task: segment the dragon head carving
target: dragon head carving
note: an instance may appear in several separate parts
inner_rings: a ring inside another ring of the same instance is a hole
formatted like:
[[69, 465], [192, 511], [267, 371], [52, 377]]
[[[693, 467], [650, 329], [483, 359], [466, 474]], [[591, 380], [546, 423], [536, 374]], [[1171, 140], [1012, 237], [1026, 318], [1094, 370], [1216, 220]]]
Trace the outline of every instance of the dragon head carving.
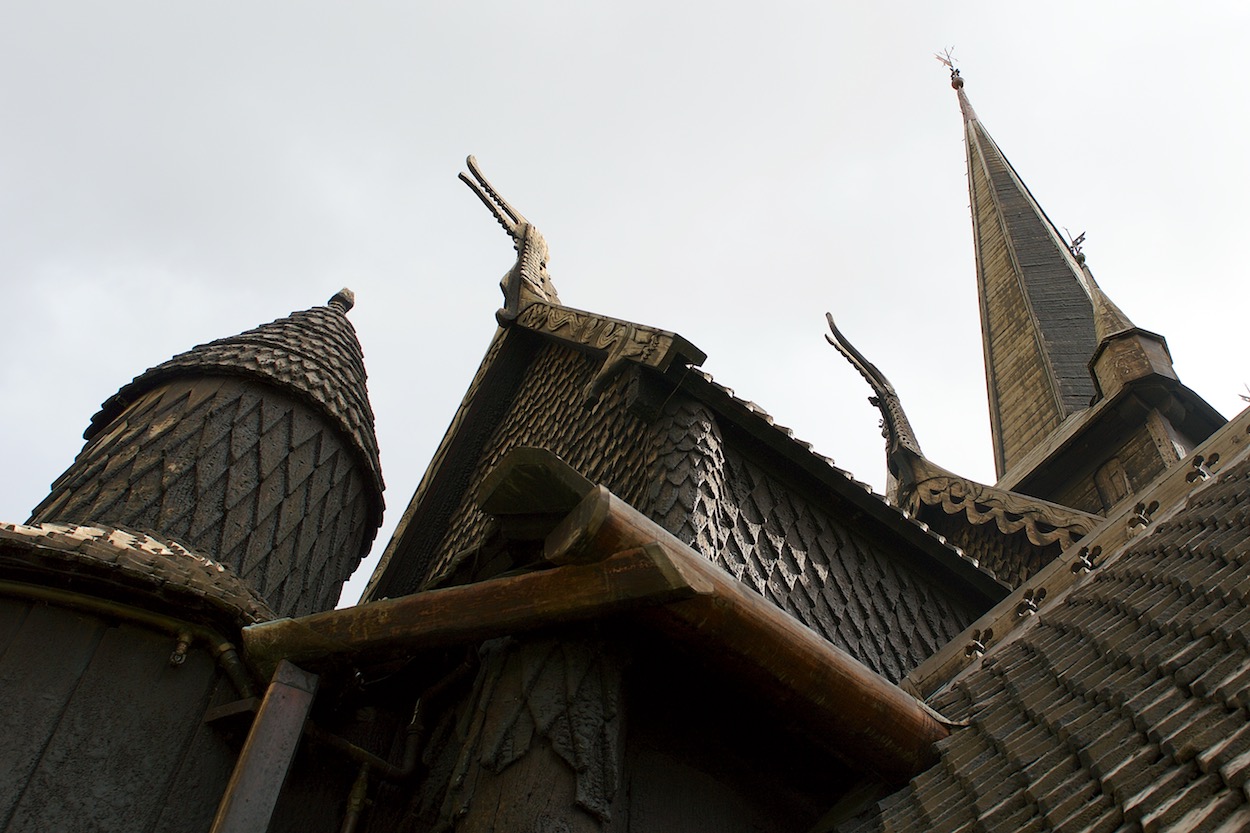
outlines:
[[881, 412], [882, 433], [887, 442], [887, 464], [891, 475], [900, 482], [894, 491], [907, 491], [911, 484], [910, 463], [924, 455], [895, 390], [885, 375], [862, 355], [839, 330], [831, 314], [827, 313], [826, 317], [831, 333], [825, 335], [826, 340], [850, 363], [871, 386], [874, 393], [868, 400]]
[[513, 240], [517, 255], [517, 261], [500, 282], [504, 297], [504, 306], [496, 314], [502, 326], [516, 319], [525, 304], [535, 300], [553, 304], [561, 303], [547, 272], [548, 248], [545, 240], [539, 230], [505, 200], [499, 194], [482, 174], [474, 157], [470, 155], [466, 162], [472, 177], [462, 172], [458, 177], [475, 193]]

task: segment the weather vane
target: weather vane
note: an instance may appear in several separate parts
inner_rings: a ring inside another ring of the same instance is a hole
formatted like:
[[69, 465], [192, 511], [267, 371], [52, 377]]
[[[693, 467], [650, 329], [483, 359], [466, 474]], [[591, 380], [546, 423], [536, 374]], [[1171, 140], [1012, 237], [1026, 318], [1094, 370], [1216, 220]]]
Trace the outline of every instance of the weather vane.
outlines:
[[1085, 240], [1086, 233], [1082, 232], [1074, 238], [1065, 226], [1064, 231], [1069, 238], [1068, 247], [1072, 254], [1078, 261], [1083, 263], [1085, 259], [1082, 250], [1082, 246]]
[[960, 71], [955, 65], [956, 60], [953, 55], [954, 46], [945, 49], [941, 52], [935, 53], [934, 57], [949, 69], [951, 74], [952, 79], [956, 78], [960, 76]]

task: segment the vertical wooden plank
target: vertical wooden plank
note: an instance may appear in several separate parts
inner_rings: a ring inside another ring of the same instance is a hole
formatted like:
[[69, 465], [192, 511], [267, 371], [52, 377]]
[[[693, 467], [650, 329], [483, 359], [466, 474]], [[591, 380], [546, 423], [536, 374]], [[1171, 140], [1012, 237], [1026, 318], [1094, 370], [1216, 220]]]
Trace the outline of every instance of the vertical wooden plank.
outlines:
[[31, 609], [31, 604], [16, 599], [0, 598], [0, 657], [6, 651], [11, 641], [15, 638]]
[[708, 772], [653, 749], [636, 750], [630, 759], [628, 833], [781, 833], [809, 828], [812, 820], [805, 815], [784, 805], [777, 796], [755, 795], [725, 783]]
[[[190, 738], [184, 755], [164, 797], [159, 815], [149, 829], [153, 833], [160, 831], [208, 831], [224, 792], [237, 758], [237, 750], [242, 741], [241, 737], [231, 743], [219, 728], [197, 722], [190, 730]], [[205, 707], [220, 705], [237, 700], [241, 697], [230, 682], [220, 674]]]
[[184, 753], [191, 727], [200, 721], [208, 689], [216, 675], [215, 663], [203, 650], [192, 650], [179, 668], [169, 665], [173, 637], [125, 625], [107, 629], [72, 695], [11, 819], [10, 831], [84, 830], [125, 833], [146, 829], [162, 808], [152, 797], [164, 795]]
[[58, 608], [3, 598], [0, 603], [10, 621], [21, 613], [21, 623], [0, 656], [0, 701], [7, 705], [0, 710], [0, 791], [0, 827], [7, 829], [22, 796], [100, 639], [104, 627], [97, 619]]

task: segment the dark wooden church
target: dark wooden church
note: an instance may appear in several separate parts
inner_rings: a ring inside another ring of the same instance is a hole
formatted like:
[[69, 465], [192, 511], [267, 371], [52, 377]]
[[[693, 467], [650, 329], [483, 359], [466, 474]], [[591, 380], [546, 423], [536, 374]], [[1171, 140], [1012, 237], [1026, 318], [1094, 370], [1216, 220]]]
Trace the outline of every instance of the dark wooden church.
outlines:
[[975, 483], [927, 459], [888, 379], [831, 325], [830, 341], [870, 383], [886, 436], [889, 494], [877, 495], [698, 368], [706, 356], [681, 335], [564, 306], [548, 276], [543, 236], [486, 181], [471, 158], [465, 180], [514, 240], [519, 257], [504, 279], [498, 329], [359, 606], [331, 609], [381, 523], [383, 484], [350, 293], [233, 337], [199, 346], [134, 378], [92, 418], [84, 448], [25, 524], [0, 524], [0, 830], [13, 831], [689, 833], [926, 831], [1242, 831], [1250, 826], [1250, 411], [1229, 423], [1176, 377], [1164, 337], [1135, 326], [1099, 288], [1078, 246], [1064, 241], [976, 116], [957, 72], [951, 77], [963, 112], [997, 484]]

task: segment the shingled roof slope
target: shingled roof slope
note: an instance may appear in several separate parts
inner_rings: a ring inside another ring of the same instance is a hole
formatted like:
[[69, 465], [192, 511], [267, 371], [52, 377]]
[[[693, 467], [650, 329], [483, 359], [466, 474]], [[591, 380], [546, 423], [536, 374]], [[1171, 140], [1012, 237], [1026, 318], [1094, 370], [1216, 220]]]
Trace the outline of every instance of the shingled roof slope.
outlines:
[[334, 421], [356, 451], [370, 476], [372, 509], [376, 527], [380, 522], [384, 505], [382, 495], [384, 489], [372, 410], [368, 398], [363, 353], [355, 331], [346, 314], [354, 301], [349, 290], [336, 294], [328, 304], [297, 312], [239, 334], [199, 345], [142, 373], [104, 402], [84, 433], [84, 439], [91, 440], [143, 394], [168, 381], [189, 376], [219, 375], [248, 377], [271, 383], [318, 407]]
[[1096, 347], [1093, 310], [1078, 267], [1061, 236], [973, 111], [964, 91], [962, 77], [953, 77], [964, 120], [986, 367], [997, 472], [1001, 478], [1069, 416], [1086, 408], [1097, 391], [1086, 364]]
[[449, 433], [424, 483], [444, 483], [420, 489], [372, 584], [371, 597], [393, 596], [450, 583], [478, 580], [514, 566], [491, 540], [491, 521], [477, 505], [477, 487], [512, 448], [537, 447], [549, 450], [592, 481], [597, 481], [818, 633], [891, 680], [899, 680], [1006, 594], [1006, 588], [951, 546], [816, 453], [757, 406], [739, 398], [698, 369], [676, 363], [666, 376], [647, 361], [668, 351], [630, 351], [631, 372], [605, 372], [620, 340], [603, 338], [605, 332], [619, 333], [626, 343], [683, 343], [678, 336], [577, 311], [578, 327], [529, 328], [528, 309], [498, 335]]
[[[1250, 828], [1250, 541], [1246, 532], [1250, 495], [1250, 457], [1242, 453], [1211, 477], [1199, 458], [1187, 479], [1198, 484], [1177, 512], [1158, 523], [1041, 609], [1019, 636], [991, 647], [979, 664], [929, 702], [947, 717], [968, 724], [941, 743], [941, 762], [859, 818], [838, 828], [845, 833], [893, 830], [959, 831], [1110, 831], [1119, 830], [1238, 831]], [[1245, 414], [1226, 429], [1224, 440], [1243, 449], [1250, 418]]]
[[1074, 541], [1092, 530], [1101, 519], [1094, 515], [1034, 497], [984, 485], [958, 475], [926, 459], [897, 392], [884, 373], [865, 357], [837, 327], [831, 314], [826, 316], [831, 332], [825, 339], [860, 373], [874, 391], [868, 401], [880, 410], [889, 477], [887, 496], [891, 502], [944, 537], [975, 564], [1009, 586], [1016, 587]]

